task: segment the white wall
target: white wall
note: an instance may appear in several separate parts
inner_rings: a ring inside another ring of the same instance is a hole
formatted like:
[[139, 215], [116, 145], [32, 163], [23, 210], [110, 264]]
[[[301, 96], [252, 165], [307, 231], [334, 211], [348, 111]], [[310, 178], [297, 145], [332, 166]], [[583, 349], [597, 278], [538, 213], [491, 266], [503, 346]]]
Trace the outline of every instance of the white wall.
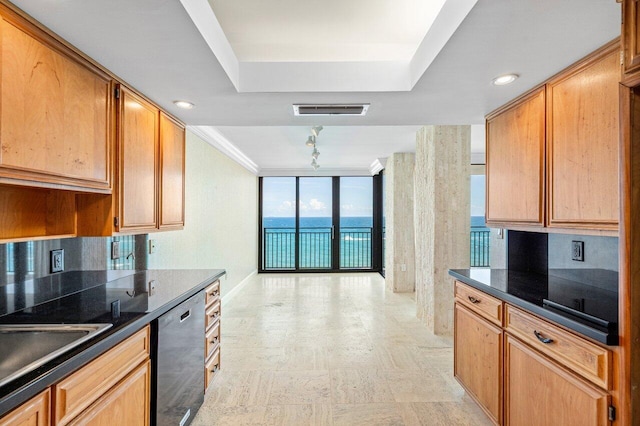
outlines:
[[185, 230], [149, 234], [149, 238], [156, 240], [156, 253], [149, 255], [149, 268], [155, 269], [178, 268], [217, 268], [226, 269], [228, 275], [222, 282], [222, 295], [228, 294], [230, 290], [241, 282], [257, 269], [257, 194], [258, 190], [257, 177], [190, 132], [186, 133]]

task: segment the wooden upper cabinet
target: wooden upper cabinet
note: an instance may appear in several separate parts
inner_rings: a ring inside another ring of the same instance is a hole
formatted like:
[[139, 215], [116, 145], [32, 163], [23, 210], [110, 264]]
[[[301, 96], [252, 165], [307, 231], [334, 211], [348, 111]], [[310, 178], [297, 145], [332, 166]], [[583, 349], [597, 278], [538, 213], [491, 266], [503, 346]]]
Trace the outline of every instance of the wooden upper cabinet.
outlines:
[[542, 87], [532, 91], [488, 116], [486, 126], [487, 138], [486, 207], [487, 223], [494, 225], [509, 223], [534, 226], [544, 226], [544, 160], [545, 138], [545, 91]]
[[619, 119], [619, 87], [620, 75], [619, 44], [616, 40], [560, 74], [547, 83], [547, 113], [548, 227], [585, 228], [611, 230], [617, 229], [619, 214], [618, 167]]
[[623, 63], [623, 79], [624, 83], [632, 87], [640, 85], [640, 26], [638, 25], [640, 21], [640, 6], [637, 0], [622, 0], [622, 20], [623, 18], [622, 33]]
[[69, 189], [93, 192], [111, 192], [112, 107], [111, 98], [112, 83], [109, 76], [42, 31], [26, 23], [10, 11], [1, 6], [0, 11], [0, 178], [2, 182], [55, 188], [61, 185]]
[[156, 195], [158, 191], [158, 175], [157, 171], [159, 148], [159, 111], [157, 107], [122, 86], [120, 92], [118, 114], [119, 136], [118, 150], [119, 162], [119, 217], [117, 221], [118, 231], [148, 230], [157, 228], [157, 210]]
[[181, 228], [184, 224], [184, 188], [185, 166], [185, 127], [162, 112], [160, 118], [160, 145], [161, 149], [160, 162], [160, 179], [161, 183], [160, 200], [160, 228]]

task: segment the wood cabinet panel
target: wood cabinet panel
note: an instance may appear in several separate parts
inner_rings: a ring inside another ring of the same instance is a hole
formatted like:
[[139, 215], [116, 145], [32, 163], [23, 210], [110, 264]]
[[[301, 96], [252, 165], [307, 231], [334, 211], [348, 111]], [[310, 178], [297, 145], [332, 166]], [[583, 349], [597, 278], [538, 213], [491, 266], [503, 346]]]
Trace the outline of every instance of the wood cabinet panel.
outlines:
[[210, 358], [206, 360], [204, 369], [205, 375], [205, 392], [220, 368], [220, 350], [218, 347], [214, 352], [214, 353]]
[[506, 367], [505, 386], [505, 424], [517, 426], [538, 425], [588, 426], [600, 426], [610, 424], [607, 411], [610, 398], [607, 393], [567, 372], [513, 337], [506, 335], [505, 354]]
[[640, 8], [637, 0], [622, 0], [622, 15], [623, 19], [622, 32], [622, 38], [624, 82], [631, 87], [637, 86], [640, 82]]
[[[604, 389], [611, 389], [611, 372], [612, 364], [610, 351], [574, 335], [550, 323], [509, 305], [506, 305], [505, 330], [509, 332], [559, 363]], [[551, 339], [544, 344], [543, 339]]]
[[184, 188], [185, 166], [185, 127], [169, 117], [165, 113], [160, 113], [160, 145], [161, 149], [160, 162], [160, 179], [161, 183], [160, 200], [160, 221], [159, 225], [161, 229], [172, 228], [178, 229], [184, 227]]
[[21, 405], [0, 419], [0, 426], [47, 426], [51, 425], [51, 417], [50, 413], [51, 407], [51, 389], [47, 389]]
[[209, 329], [209, 327], [215, 323], [220, 317], [221, 313], [221, 304], [219, 300], [214, 302], [211, 306], [206, 308], [205, 323], [205, 329]]
[[73, 420], [69, 425], [88, 426], [110, 426], [114, 425], [143, 426], [149, 425], [150, 420], [150, 389], [151, 361], [147, 361], [139, 366], [124, 379], [80, 415]]
[[503, 314], [503, 303], [502, 301], [458, 281], [455, 281], [455, 300], [464, 305], [472, 311], [482, 316], [488, 320], [499, 326], [502, 326]]
[[58, 383], [54, 385], [56, 426], [61, 426], [67, 424], [97, 400], [123, 378], [133, 369], [149, 357], [150, 347], [150, 335], [149, 326], [146, 327]]
[[454, 333], [454, 374], [456, 378], [496, 424], [502, 424], [502, 401], [503, 389], [502, 382], [503, 360], [503, 336], [502, 329], [497, 327], [470, 311], [460, 304], [455, 304], [454, 319], [455, 324]]
[[541, 87], [529, 93], [487, 117], [486, 129], [487, 135], [486, 208], [487, 224], [513, 223], [535, 226], [543, 226], [545, 129], [545, 88]]
[[158, 124], [159, 110], [152, 104], [125, 88], [121, 86], [119, 113], [118, 121], [120, 126], [119, 133], [119, 209], [120, 213], [118, 230], [148, 230], [157, 228], [157, 210], [156, 195], [158, 191], [157, 173], [159, 140], [158, 135], [159, 128]]
[[207, 307], [211, 306], [214, 302], [219, 299], [220, 295], [220, 280], [218, 280], [206, 288], [205, 293], [205, 304]]
[[220, 321], [218, 321], [209, 328], [205, 334], [205, 360], [209, 358], [213, 354], [214, 350], [219, 346], [220, 340]]
[[67, 55], [47, 42], [57, 45], [55, 41], [39, 33], [39, 39], [32, 35], [35, 29], [18, 20], [14, 20], [0, 8], [0, 84], [2, 88], [0, 99], [0, 177], [13, 178], [43, 186], [67, 185], [75, 189], [105, 192], [111, 190], [111, 148], [112, 144], [111, 81], [107, 75]]
[[617, 229], [619, 214], [618, 168], [619, 120], [619, 93], [618, 88], [620, 77], [619, 48], [616, 40], [584, 61], [564, 72], [547, 84], [547, 118], [548, 226], [563, 227], [583, 227], [597, 229]]

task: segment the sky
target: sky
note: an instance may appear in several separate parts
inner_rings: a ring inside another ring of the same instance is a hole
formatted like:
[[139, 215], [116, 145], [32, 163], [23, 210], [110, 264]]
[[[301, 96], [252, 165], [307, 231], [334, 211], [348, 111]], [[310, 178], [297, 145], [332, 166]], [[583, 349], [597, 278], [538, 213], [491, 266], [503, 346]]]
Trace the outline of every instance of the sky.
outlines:
[[471, 198], [470, 200], [471, 216], [485, 216], [485, 175], [471, 175], [470, 184], [470, 188]]
[[[332, 213], [332, 177], [300, 177], [300, 217], [330, 217]], [[264, 177], [263, 182], [263, 217], [295, 217], [295, 178], [289, 177]], [[372, 215], [372, 177], [342, 177], [340, 181], [341, 203], [340, 209], [342, 217], [364, 217]]]
[[[295, 217], [295, 177], [264, 177], [263, 182], [263, 217]], [[331, 188], [332, 182], [330, 177], [300, 177], [300, 217], [330, 217], [332, 210]], [[372, 215], [372, 177], [341, 177], [341, 217], [366, 217]], [[472, 175], [470, 180], [471, 190], [470, 210], [471, 216], [485, 216], [485, 175]]]

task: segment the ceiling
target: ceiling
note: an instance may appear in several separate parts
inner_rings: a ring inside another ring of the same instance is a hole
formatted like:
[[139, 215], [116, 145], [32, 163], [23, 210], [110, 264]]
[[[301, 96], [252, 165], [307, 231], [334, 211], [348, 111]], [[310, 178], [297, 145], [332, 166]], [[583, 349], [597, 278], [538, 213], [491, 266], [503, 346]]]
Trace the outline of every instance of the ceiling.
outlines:
[[242, 62], [283, 62], [382, 61], [399, 60], [410, 61], [442, 6], [443, 0], [352, 0], [348, 1], [340, 0], [307, 1], [293, 0], [267, 1], [261, 0], [208, 0], [238, 60]]
[[[407, 18], [404, 9], [388, 13], [390, 1], [286, 0], [269, 2], [265, 0], [211, 0], [213, 7], [205, 0], [14, 0], [14, 3], [189, 125], [213, 129], [216, 135], [260, 169], [310, 169], [310, 149], [303, 144], [312, 125], [325, 125], [318, 141], [321, 169], [367, 168], [375, 159], [399, 151], [412, 150], [412, 132], [423, 124], [481, 124], [486, 113], [531, 88], [620, 34], [620, 4], [610, 0], [447, 0], [441, 10], [460, 20], [451, 34], [441, 33], [431, 62], [426, 54], [422, 59], [429, 66], [403, 90], [361, 90], [362, 77], [324, 80], [316, 75], [322, 90], [345, 81], [357, 85], [337, 91], [291, 91], [291, 86], [270, 92], [263, 89], [277, 86], [276, 76], [297, 72], [294, 65], [304, 62], [304, 66], [320, 67], [323, 59], [338, 70], [352, 71], [347, 60], [354, 50], [361, 51], [357, 64], [366, 64], [371, 75], [384, 76], [388, 65], [409, 52], [421, 34], [414, 21], [406, 25], [406, 33], [397, 31], [398, 23]], [[366, 117], [295, 117], [291, 105], [295, 103], [359, 103], [371, 103]], [[335, 52], [326, 46], [319, 46], [315, 57], [303, 48], [315, 37], [300, 34], [304, 29], [301, 20], [338, 48]], [[202, 8], [201, 16], [219, 18], [218, 27], [198, 27], [186, 9]], [[519, 73], [520, 78], [510, 86], [496, 87], [489, 84], [495, 76], [509, 72]], [[194, 110], [178, 110], [172, 103], [179, 98], [195, 102]], [[263, 66], [280, 66], [263, 74], [270, 78], [261, 83], [253, 72]], [[364, 37], [353, 43], [340, 44], [340, 39], [354, 40], [354, 33], [364, 33]], [[425, 2], [408, 0], [397, 3], [410, 8]], [[242, 90], [242, 73], [254, 76]], [[381, 14], [385, 13], [393, 24], [385, 28]], [[280, 44], [288, 36], [301, 42]], [[415, 53], [424, 45], [431, 31], [427, 32]], [[342, 27], [334, 32], [325, 26], [334, 24]], [[469, 13], [454, 13], [457, 6]], [[268, 49], [260, 48], [261, 41], [269, 45]], [[405, 48], [388, 49], [394, 44]], [[375, 60], [385, 56], [389, 61]]]

